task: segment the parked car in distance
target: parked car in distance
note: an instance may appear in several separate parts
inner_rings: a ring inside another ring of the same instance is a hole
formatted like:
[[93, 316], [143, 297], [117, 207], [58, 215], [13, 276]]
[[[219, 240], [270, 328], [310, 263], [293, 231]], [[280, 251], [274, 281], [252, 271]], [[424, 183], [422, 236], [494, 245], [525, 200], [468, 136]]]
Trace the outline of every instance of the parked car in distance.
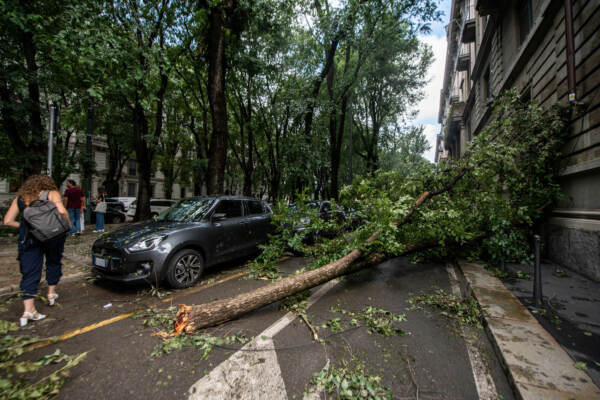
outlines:
[[136, 199], [136, 197], [111, 197], [106, 199], [107, 202], [118, 202], [122, 203], [124, 207], [124, 211], [128, 211], [129, 207]]
[[[105, 214], [105, 222], [109, 224], [122, 223], [126, 221], [126, 216], [124, 206], [122, 202], [107, 198], [106, 200], [107, 206], [107, 210]], [[96, 217], [96, 213], [92, 211], [91, 218], [91, 223], [95, 223]], [[96, 206], [96, 202], [92, 200], [90, 203], [91, 210], [94, 210]]]
[[95, 241], [92, 247], [93, 271], [108, 279], [127, 283], [144, 282], [158, 284], [165, 279], [173, 288], [187, 288], [199, 280], [205, 267], [233, 259], [243, 257], [257, 252], [259, 245], [265, 242], [272, 231], [271, 218], [272, 212], [262, 201], [246, 197], [220, 196], [218, 197], [199, 197], [184, 199], [162, 213], [154, 220], [134, 223], [103, 235]]
[[[347, 208], [343, 206], [333, 209], [330, 201], [324, 200], [322, 201], [311, 201], [306, 203], [305, 207], [307, 211], [307, 215], [301, 216], [298, 222], [293, 226], [294, 232], [301, 234], [307, 229], [307, 226], [311, 224], [312, 213], [310, 211], [316, 212], [316, 217], [325, 221], [329, 221], [332, 217], [336, 219], [338, 223], [344, 222], [347, 218], [349, 214], [346, 213]], [[313, 231], [308, 235], [303, 240], [310, 243], [316, 241], [319, 236], [332, 237], [339, 233], [337, 232]], [[288, 206], [292, 213], [302, 212], [297, 207], [295, 203], [292, 203]]]
[[[166, 210], [177, 202], [176, 200], [166, 199], [150, 199], [150, 205], [151, 217], [157, 216]], [[134, 217], [136, 212], [137, 204], [137, 199], [131, 203], [127, 212], [127, 217]]]

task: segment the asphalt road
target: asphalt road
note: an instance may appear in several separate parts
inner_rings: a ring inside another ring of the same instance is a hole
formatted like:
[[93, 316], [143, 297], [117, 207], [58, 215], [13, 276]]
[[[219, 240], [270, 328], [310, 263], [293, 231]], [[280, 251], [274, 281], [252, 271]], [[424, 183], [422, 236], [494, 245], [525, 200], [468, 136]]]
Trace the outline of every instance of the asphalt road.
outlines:
[[[87, 327], [89, 331], [30, 352], [26, 357], [32, 359], [54, 352], [58, 348], [69, 355], [89, 351], [85, 360], [74, 369], [57, 399], [114, 399], [253, 398], [278, 399], [326, 398], [317, 394], [306, 394], [310, 378], [326, 366], [354, 365], [364, 362], [366, 374], [381, 376], [382, 384], [393, 392], [393, 399], [462, 399], [495, 398], [512, 399], [513, 395], [499, 363], [483, 330], [461, 326], [430, 308], [413, 309], [407, 300], [422, 292], [429, 293], [436, 287], [452, 293], [453, 288], [446, 266], [433, 264], [412, 265], [405, 259], [395, 259], [312, 291], [320, 296], [307, 311], [308, 320], [317, 330], [320, 341], [315, 341], [307, 324], [298, 318], [280, 319], [287, 314], [277, 303], [255, 311], [239, 319], [201, 332], [220, 337], [241, 332], [255, 340], [242, 351], [236, 351], [242, 344], [215, 347], [206, 359], [202, 359], [202, 350], [186, 348], [156, 357], [150, 356], [162, 340], [152, 334], [160, 329], [143, 325], [146, 317], [130, 318], [129, 313], [154, 307], [160, 310], [176, 304], [197, 304], [235, 294], [264, 285], [269, 282], [243, 279], [244, 266], [239, 263], [216, 267], [207, 272], [204, 282], [190, 289], [165, 293], [161, 300], [149, 287], [126, 287], [102, 281], [67, 283], [59, 286], [59, 306], [51, 309], [38, 303], [38, 310], [50, 316], [45, 320], [33, 323], [18, 333], [45, 337], [59, 335]], [[369, 334], [364, 326], [354, 328], [346, 316], [331, 311], [332, 307], [360, 313], [368, 305], [406, 316], [406, 320], [395, 324], [406, 332], [405, 336]], [[21, 311], [20, 300], [14, 299], [0, 315], [0, 319], [15, 320]], [[281, 268], [290, 273], [304, 265], [302, 259], [292, 258], [283, 262]], [[343, 332], [333, 332], [322, 325], [339, 316]], [[479, 358], [483, 366], [474, 367], [473, 357]], [[90, 329], [91, 325], [103, 321], [106, 325]]]

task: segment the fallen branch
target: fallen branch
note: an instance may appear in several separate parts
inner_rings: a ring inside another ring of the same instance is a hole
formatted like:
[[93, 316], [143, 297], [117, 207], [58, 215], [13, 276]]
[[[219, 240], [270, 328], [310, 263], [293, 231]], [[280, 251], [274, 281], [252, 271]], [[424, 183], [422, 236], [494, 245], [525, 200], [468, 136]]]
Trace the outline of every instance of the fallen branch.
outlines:
[[[198, 329], [214, 326], [236, 318], [251, 311], [280, 300], [299, 292], [312, 288], [340, 276], [351, 273], [386, 260], [391, 257], [381, 254], [372, 254], [363, 260], [359, 260], [363, 253], [360, 249], [355, 249], [347, 255], [331, 263], [314, 270], [280, 280], [272, 284], [232, 297], [211, 302], [205, 304], [189, 306], [185, 305], [180, 305], [175, 321], [174, 327], [177, 334], [185, 332], [190, 333]], [[405, 250], [400, 256], [434, 247], [440, 244], [437, 240], [429, 240], [418, 244], [408, 245]], [[374, 240], [378, 237], [374, 234], [369, 240]]]

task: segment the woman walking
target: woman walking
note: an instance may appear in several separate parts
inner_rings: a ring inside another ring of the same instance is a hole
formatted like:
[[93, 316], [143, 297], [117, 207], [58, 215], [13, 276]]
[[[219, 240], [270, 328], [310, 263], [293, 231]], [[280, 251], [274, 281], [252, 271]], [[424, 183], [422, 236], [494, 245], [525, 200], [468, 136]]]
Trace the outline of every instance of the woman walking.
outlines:
[[107, 204], [105, 200], [106, 193], [104, 187], [99, 187], [98, 192], [99, 192], [97, 196], [94, 196], [94, 200], [96, 201], [95, 214], [96, 212], [96, 223], [94, 233], [100, 233], [104, 232], [105, 226], [104, 227], [105, 218], [105, 214], [107, 210]]
[[38, 312], [35, 307], [34, 300], [41, 278], [44, 255], [46, 259], [46, 279], [48, 286], [47, 298], [50, 306], [54, 305], [56, 300], [59, 296], [56, 292], [56, 286], [62, 274], [61, 270], [62, 266], [61, 261], [64, 249], [66, 234], [42, 243], [28, 232], [28, 227], [25, 221], [18, 222], [16, 219], [32, 201], [37, 200], [44, 192], [48, 190], [48, 199], [56, 206], [57, 211], [69, 222], [68, 213], [63, 204], [61, 196], [53, 180], [48, 175], [33, 175], [28, 178], [18, 192], [18, 196], [14, 199], [4, 218], [4, 225], [12, 226], [19, 229], [18, 248], [18, 259], [20, 263], [20, 270], [22, 277], [20, 286], [24, 305], [24, 312], [20, 320], [20, 326], [26, 326], [29, 320], [35, 321], [47, 317]]

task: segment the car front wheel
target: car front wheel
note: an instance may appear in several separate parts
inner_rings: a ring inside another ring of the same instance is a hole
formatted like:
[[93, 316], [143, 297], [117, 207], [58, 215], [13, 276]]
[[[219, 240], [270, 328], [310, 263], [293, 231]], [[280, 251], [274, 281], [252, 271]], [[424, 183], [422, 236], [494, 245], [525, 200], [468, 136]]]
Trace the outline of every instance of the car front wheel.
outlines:
[[204, 261], [202, 255], [194, 249], [185, 249], [178, 252], [174, 255], [169, 263], [167, 274], [167, 280], [170, 286], [174, 288], [186, 288], [191, 286], [197, 282], [202, 274], [204, 267]]

